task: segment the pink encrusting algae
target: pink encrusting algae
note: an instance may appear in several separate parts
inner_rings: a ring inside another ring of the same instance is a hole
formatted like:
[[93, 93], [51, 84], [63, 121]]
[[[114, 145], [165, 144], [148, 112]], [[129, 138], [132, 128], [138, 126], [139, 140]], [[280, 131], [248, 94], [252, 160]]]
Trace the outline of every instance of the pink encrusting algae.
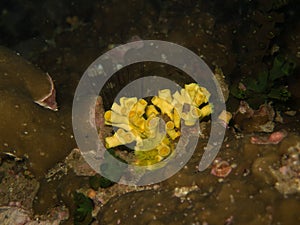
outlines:
[[252, 136], [250, 140], [251, 143], [254, 144], [276, 144], [280, 143], [287, 135], [287, 132], [284, 130], [280, 130], [282, 131], [278, 131], [274, 132], [268, 136]]

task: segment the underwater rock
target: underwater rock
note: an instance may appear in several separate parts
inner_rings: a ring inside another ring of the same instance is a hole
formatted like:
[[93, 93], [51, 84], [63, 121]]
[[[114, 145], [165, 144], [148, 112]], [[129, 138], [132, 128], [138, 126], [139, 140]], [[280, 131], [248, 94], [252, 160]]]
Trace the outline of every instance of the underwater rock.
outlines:
[[[30, 224], [31, 225], [57, 225], [62, 224], [62, 221], [64, 221], [68, 219], [69, 217], [69, 211], [67, 207], [63, 205], [61, 205], [50, 209], [47, 213], [48, 214], [41, 215], [37, 215]], [[36, 219], [37, 218], [39, 219]]]
[[[116, 196], [110, 199], [109, 201], [98, 214], [97, 218], [100, 224], [150, 224], [151, 221], [157, 221], [162, 220], [164, 224], [178, 224], [173, 222], [174, 215], [180, 210], [176, 210], [180, 204], [180, 198], [173, 195], [175, 193], [172, 191], [163, 191], [163, 192], [151, 190], [143, 190], [145, 191], [131, 192], [120, 196]], [[166, 222], [166, 218], [169, 218], [168, 222]], [[180, 223], [183, 224], [189, 224], [187, 223]], [[129, 219], [131, 221], [128, 223]]]
[[182, 200], [185, 199], [186, 196], [191, 192], [197, 190], [197, 191], [201, 189], [196, 185], [192, 185], [194, 186], [190, 186], [176, 187], [174, 190], [174, 196], [175, 196], [182, 199]]
[[105, 144], [105, 137], [106, 137], [111, 135], [113, 130], [110, 126], [106, 126], [104, 116], [105, 112], [103, 104], [103, 100], [101, 96], [98, 96], [96, 102], [95, 107], [91, 109], [90, 110], [90, 118], [92, 126], [93, 126], [94, 123], [99, 134], [99, 138], [103, 144], [104, 142]]
[[274, 126], [275, 126], [274, 122], [275, 112], [270, 103], [261, 105], [258, 110], [255, 110], [250, 107], [247, 102], [243, 101], [241, 101], [238, 109], [234, 115], [233, 119], [235, 124], [234, 126], [238, 129], [247, 132], [251, 133], [252, 132], [273, 132]]
[[32, 178], [25, 177], [22, 172], [18, 172], [16, 168], [19, 166], [15, 163], [11, 163], [3, 162], [0, 169], [0, 174], [2, 174], [0, 186], [0, 206], [6, 205], [15, 206], [22, 206], [23, 209], [28, 209], [28, 210], [32, 209], [33, 202], [36, 195], [40, 186], [39, 182], [36, 179]]
[[277, 154], [273, 153], [272, 153], [261, 157], [257, 158], [252, 165], [252, 169], [251, 170], [255, 178], [260, 181], [267, 184], [273, 184], [275, 183], [275, 179], [272, 175], [270, 169], [270, 167], [277, 163], [279, 159], [279, 157]]
[[57, 207], [51, 210], [47, 216], [41, 216], [46, 218], [33, 218], [32, 213], [29, 211], [22, 209], [23, 208], [4, 206], [6, 207], [0, 207], [0, 223], [3, 224], [7, 224], [22, 225], [26, 224], [31, 225], [57, 225], [61, 224], [61, 221], [68, 219], [69, 215], [68, 210], [64, 207]]
[[[18, 56], [6, 49], [0, 47], [0, 93], [1, 97], [0, 108], [1, 121], [0, 122], [0, 153], [11, 153], [19, 157], [23, 157], [27, 158], [29, 167], [36, 176], [41, 176], [45, 174], [47, 170], [65, 157], [75, 146], [75, 142], [72, 134], [71, 119], [71, 110], [66, 107], [62, 107], [60, 111], [54, 112], [40, 107], [36, 102], [42, 104], [53, 88], [48, 76]], [[50, 101], [46, 107], [55, 109], [56, 103]], [[49, 100], [54, 98], [53, 94]]]
[[3, 89], [7, 88], [14, 89], [18, 89], [18, 91], [23, 92], [26, 97], [31, 98], [36, 103], [42, 106], [57, 111], [56, 93], [52, 79], [48, 74], [43, 72], [35, 67], [29, 62], [24, 59], [16, 53], [4, 47], [0, 46], [0, 75], [0, 88]]
[[29, 212], [19, 208], [15, 207], [1, 207], [0, 210], [0, 220], [1, 224], [11, 224], [22, 225], [27, 223], [31, 221]]
[[273, 176], [277, 181], [275, 184], [275, 188], [281, 193], [287, 195], [285, 194], [290, 194], [299, 193], [300, 191], [300, 142], [297, 143], [297, 144], [289, 147], [286, 152], [282, 157], [281, 160], [281, 164], [279, 168], [277, 169], [271, 168], [271, 172]]
[[92, 169], [88, 163], [86, 162], [81, 153], [79, 149], [73, 149], [71, 153], [66, 157], [65, 162], [68, 167], [72, 168], [76, 175], [79, 176], [92, 176], [96, 175], [96, 171]]

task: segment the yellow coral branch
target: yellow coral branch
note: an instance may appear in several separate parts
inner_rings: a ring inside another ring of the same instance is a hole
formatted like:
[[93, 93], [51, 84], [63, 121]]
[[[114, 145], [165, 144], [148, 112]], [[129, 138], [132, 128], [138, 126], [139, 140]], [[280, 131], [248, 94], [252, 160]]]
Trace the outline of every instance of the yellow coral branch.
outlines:
[[126, 116], [122, 116], [122, 115], [115, 112], [111, 110], [107, 110], [109, 111], [106, 111], [104, 115], [105, 121], [106, 121], [113, 124], [128, 124], [128, 118]]
[[148, 105], [146, 108], [146, 114], [147, 118], [154, 117], [158, 115], [159, 113], [156, 109], [154, 105]]
[[154, 96], [151, 101], [153, 101], [151, 102], [161, 110], [162, 114], [166, 114], [172, 121], [173, 119], [173, 112], [172, 112], [174, 107], [173, 106], [172, 104], [161, 98], [157, 96]]
[[203, 118], [209, 115], [213, 112], [213, 105], [211, 104], [207, 104], [209, 105], [206, 105], [202, 108], [200, 109], [201, 113], [201, 116], [199, 117]]
[[159, 90], [158, 93], [158, 97], [165, 100], [169, 103], [173, 102], [172, 101], [172, 98], [170, 89], [162, 89], [164, 90]]
[[134, 112], [139, 116], [137, 117], [141, 117], [145, 112], [146, 107], [147, 105], [147, 101], [143, 100], [145, 99], [140, 99], [137, 101], [138, 102], [134, 104], [130, 111], [130, 112]]
[[133, 142], [135, 139], [132, 133], [130, 132], [126, 132], [126, 131], [122, 129], [118, 129], [114, 134], [114, 135], [110, 137], [106, 137], [105, 141], [106, 143], [106, 148], [112, 148], [121, 145], [127, 144]]
[[168, 135], [169, 135], [172, 140], [176, 140], [175, 139], [180, 136], [180, 131], [176, 131], [175, 128], [174, 122], [172, 121], [168, 121], [165, 126], [166, 127], [166, 131]]

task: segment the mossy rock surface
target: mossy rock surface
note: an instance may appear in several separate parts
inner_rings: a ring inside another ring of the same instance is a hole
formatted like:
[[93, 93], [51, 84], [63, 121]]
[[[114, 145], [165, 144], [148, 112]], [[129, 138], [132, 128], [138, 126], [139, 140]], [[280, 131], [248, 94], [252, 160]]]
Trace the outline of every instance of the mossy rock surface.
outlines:
[[62, 106], [60, 110], [55, 112], [44, 108], [34, 102], [39, 99], [49, 92], [50, 85], [47, 75], [19, 56], [5, 48], [0, 47], [0, 93], [1, 97], [0, 106], [0, 150], [2, 153], [9, 152], [20, 158], [24, 157], [28, 159], [28, 164], [33, 173], [37, 176], [41, 176], [56, 163], [64, 158], [75, 145], [74, 139], [72, 135], [71, 118], [70, 108]]

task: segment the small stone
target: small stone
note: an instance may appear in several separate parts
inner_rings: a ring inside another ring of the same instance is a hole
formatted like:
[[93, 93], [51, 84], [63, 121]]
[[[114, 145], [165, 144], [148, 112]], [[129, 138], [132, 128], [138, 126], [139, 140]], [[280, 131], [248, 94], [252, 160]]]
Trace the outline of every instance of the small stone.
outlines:
[[282, 123], [283, 123], [283, 119], [281, 115], [281, 112], [280, 111], [276, 111], [275, 122]]
[[294, 110], [288, 110], [290, 111], [285, 111], [284, 114], [290, 116], [295, 116], [297, 112]]

